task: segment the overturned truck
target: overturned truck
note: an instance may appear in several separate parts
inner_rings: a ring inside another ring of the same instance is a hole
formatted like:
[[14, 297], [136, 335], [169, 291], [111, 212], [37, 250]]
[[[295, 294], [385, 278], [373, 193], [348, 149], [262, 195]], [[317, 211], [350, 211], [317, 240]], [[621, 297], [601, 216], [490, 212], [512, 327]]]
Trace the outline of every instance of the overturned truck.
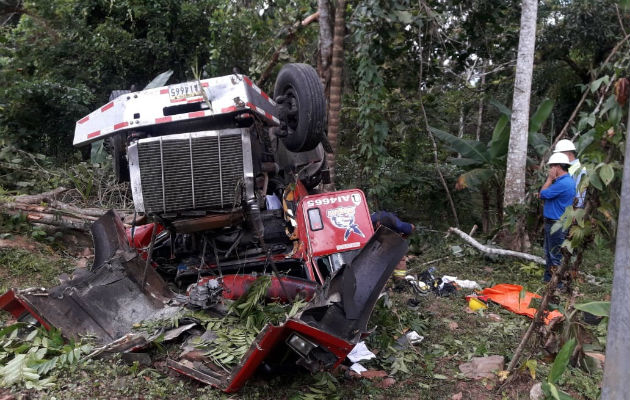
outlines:
[[[18, 318], [34, 319], [46, 327], [56, 327], [69, 339], [87, 335], [94, 337], [104, 351], [133, 351], [147, 346], [147, 338], [134, 332], [133, 327], [142, 321], [171, 316], [184, 306], [217, 316], [226, 315], [225, 301], [239, 299], [259, 277], [268, 277], [267, 299], [290, 302], [299, 297], [309, 301], [299, 313], [279, 324], [266, 324], [231, 370], [215, 364], [211, 357], [186, 358], [183, 354], [166, 361], [170, 368], [228, 392], [238, 391], [254, 372], [280, 365], [300, 365], [312, 371], [337, 367], [367, 331], [367, 324], [374, 305], [392, 271], [407, 249], [407, 243], [398, 235], [382, 226], [374, 233], [364, 194], [358, 189], [321, 193], [314, 189], [327, 179], [325, 120], [325, 101], [321, 84], [314, 68], [304, 64], [287, 64], [280, 70], [272, 98], [256, 86], [247, 76], [236, 74], [132, 92], [115, 91], [107, 104], [76, 122], [74, 144], [80, 146], [104, 138], [111, 152], [117, 180], [129, 180], [138, 217], [127, 227], [113, 210], [92, 225], [95, 255], [92, 267], [79, 271], [52, 289], [13, 289], [0, 297], [0, 307]], [[140, 216], [148, 222], [139, 226]], [[188, 334], [206, 335], [208, 331]]]

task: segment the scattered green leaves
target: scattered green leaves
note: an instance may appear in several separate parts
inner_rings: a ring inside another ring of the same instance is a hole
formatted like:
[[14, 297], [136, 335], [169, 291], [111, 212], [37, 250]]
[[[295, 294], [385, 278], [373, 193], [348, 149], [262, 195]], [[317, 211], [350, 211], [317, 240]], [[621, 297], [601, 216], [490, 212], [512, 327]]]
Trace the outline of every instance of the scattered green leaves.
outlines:
[[45, 377], [54, 370], [65, 365], [75, 364], [80, 361], [81, 356], [91, 351], [92, 346], [85, 343], [65, 343], [59, 331], [53, 330], [48, 331], [41, 327], [35, 328], [23, 323], [16, 323], [0, 330], [0, 386], [6, 387], [15, 386], [23, 386], [28, 389], [43, 389], [53, 385], [54, 376]]

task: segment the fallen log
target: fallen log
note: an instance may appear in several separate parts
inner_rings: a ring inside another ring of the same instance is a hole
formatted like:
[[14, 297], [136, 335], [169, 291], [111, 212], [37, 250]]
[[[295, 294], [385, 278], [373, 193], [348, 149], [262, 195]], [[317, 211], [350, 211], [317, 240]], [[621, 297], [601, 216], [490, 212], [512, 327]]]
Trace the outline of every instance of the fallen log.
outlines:
[[36, 211], [25, 211], [24, 209], [16, 208], [10, 208], [2, 207], [0, 210], [4, 213], [10, 215], [24, 215], [27, 221], [35, 223], [50, 225], [62, 228], [73, 229], [85, 232], [89, 232], [91, 224], [96, 218], [92, 217], [86, 218], [80, 218], [73, 216], [54, 214]]
[[13, 197], [13, 199], [15, 202], [31, 204], [37, 204], [42, 202], [47, 201], [55, 200], [57, 196], [61, 195], [63, 193], [69, 189], [63, 187], [59, 187], [53, 190], [39, 194], [33, 195], [21, 195]]
[[14, 202], [15, 203], [6, 203], [1, 206], [1, 209], [8, 211], [22, 212], [27, 214], [32, 212], [34, 213], [50, 215], [56, 217], [66, 216], [80, 220], [97, 221], [98, 216], [87, 215], [82, 213], [80, 209], [67, 205], [67, 208], [56, 208], [48, 206], [18, 203]]
[[464, 241], [471, 245], [478, 250], [484, 253], [504, 256], [515, 257], [523, 259], [544, 265], [546, 261], [541, 257], [525, 253], [509, 250], [495, 248], [483, 245], [464, 232], [454, 227], [450, 227], [448, 231], [450, 233], [454, 233], [461, 237]]
[[58, 228], [72, 229], [84, 232], [88, 232], [92, 223], [108, 211], [96, 208], [81, 208], [55, 199], [68, 189], [61, 187], [51, 191], [35, 195], [22, 195], [13, 197], [11, 202], [0, 203], [0, 212], [9, 215], [21, 215], [25, 216], [26, 220], [32, 223], [43, 224]]

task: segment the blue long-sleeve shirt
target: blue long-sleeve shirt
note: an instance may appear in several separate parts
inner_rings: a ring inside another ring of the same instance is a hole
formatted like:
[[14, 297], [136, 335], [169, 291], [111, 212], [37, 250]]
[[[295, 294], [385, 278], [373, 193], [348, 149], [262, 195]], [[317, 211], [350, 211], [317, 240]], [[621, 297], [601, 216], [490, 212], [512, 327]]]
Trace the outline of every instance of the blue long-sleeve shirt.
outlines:
[[560, 218], [568, 206], [572, 205], [576, 192], [574, 180], [570, 174], [565, 174], [555, 179], [555, 180], [548, 188], [541, 191], [540, 194], [540, 198], [545, 200], [543, 210], [543, 217], [555, 220]]

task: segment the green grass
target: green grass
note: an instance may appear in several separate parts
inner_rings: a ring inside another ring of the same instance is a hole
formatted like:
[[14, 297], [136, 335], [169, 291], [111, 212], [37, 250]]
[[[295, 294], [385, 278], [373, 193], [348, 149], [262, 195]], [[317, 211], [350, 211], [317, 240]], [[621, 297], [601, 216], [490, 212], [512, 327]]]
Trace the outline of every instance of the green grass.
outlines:
[[19, 287], [23, 288], [32, 286], [45, 287], [53, 286], [58, 283], [57, 277], [64, 272], [71, 272], [72, 268], [71, 259], [67, 259], [53, 253], [40, 250], [27, 250], [12, 248], [0, 248], [0, 292], [4, 292], [12, 287]]

